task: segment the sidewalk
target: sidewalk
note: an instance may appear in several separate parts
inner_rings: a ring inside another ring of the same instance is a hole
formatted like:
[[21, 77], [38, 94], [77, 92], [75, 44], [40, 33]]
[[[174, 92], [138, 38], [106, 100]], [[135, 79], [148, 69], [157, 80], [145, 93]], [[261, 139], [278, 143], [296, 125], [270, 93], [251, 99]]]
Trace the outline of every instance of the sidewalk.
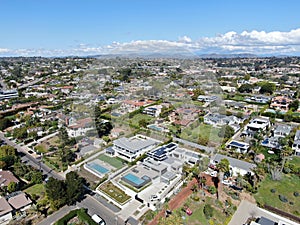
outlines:
[[37, 224], [40, 225], [50, 225], [57, 221], [59, 219], [66, 215], [71, 211], [75, 209], [79, 209], [78, 208], [77, 206], [65, 206], [63, 207], [57, 211], [46, 218], [42, 221]]

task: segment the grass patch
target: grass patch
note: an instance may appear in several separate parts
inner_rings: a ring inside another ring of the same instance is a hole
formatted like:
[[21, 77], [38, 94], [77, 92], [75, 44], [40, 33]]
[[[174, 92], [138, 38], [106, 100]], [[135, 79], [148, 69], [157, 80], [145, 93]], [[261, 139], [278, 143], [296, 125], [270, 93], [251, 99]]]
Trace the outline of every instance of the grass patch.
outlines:
[[36, 146], [35, 145], [35, 150], [40, 153], [47, 153], [48, 151], [45, 145], [44, 144], [40, 144]]
[[219, 144], [222, 142], [222, 138], [219, 137], [218, 134], [220, 130], [219, 128], [214, 127], [210, 125], [204, 124], [200, 124], [197, 120], [190, 125], [182, 130], [182, 132], [180, 136], [183, 139], [185, 139], [193, 142], [202, 144], [200, 140], [207, 140], [209, 144], [210, 143]]
[[300, 166], [300, 157], [294, 156], [293, 155], [292, 160], [288, 160], [289, 163], [294, 164]]
[[100, 190], [116, 201], [121, 204], [125, 204], [131, 197], [128, 195], [122, 190], [114, 185], [113, 184], [112, 182], [107, 182], [99, 187]]
[[[273, 181], [269, 176], [261, 182], [258, 191], [258, 193], [254, 196], [257, 202], [263, 205], [266, 204], [272, 206], [289, 213], [294, 214], [298, 214], [295, 212], [300, 212], [300, 197], [293, 196], [295, 192], [300, 190], [300, 178], [295, 175], [283, 175], [282, 180], [278, 181]], [[279, 195], [286, 197], [287, 201], [288, 202], [284, 202], [279, 199]], [[275, 192], [270, 190], [274, 188]]]
[[45, 188], [43, 184], [36, 184], [24, 190], [24, 192], [25, 192], [31, 196], [36, 195], [41, 197], [42, 193], [45, 193]]
[[109, 164], [117, 169], [117, 170], [123, 167], [123, 165], [122, 161], [117, 158], [108, 156], [104, 154], [101, 154], [98, 158], [102, 161], [103, 161]]

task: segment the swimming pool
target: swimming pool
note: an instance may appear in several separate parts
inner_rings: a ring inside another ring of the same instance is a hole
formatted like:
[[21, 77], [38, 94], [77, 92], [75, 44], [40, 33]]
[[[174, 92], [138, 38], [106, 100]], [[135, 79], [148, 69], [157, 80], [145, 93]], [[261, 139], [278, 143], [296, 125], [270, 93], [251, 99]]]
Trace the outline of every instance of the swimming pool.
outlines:
[[128, 173], [128, 174], [122, 177], [121, 179], [127, 183], [137, 188], [139, 188], [150, 182], [152, 180], [147, 176], [145, 175], [141, 178], [140, 178], [136, 176], [131, 173]]
[[106, 168], [96, 163], [89, 163], [91, 164], [87, 164], [89, 168], [90, 168], [96, 172], [101, 173], [99, 174], [104, 174], [110, 171]]
[[162, 131], [162, 128], [159, 127], [153, 124], [149, 125], [148, 124], [148, 128], [158, 131]]

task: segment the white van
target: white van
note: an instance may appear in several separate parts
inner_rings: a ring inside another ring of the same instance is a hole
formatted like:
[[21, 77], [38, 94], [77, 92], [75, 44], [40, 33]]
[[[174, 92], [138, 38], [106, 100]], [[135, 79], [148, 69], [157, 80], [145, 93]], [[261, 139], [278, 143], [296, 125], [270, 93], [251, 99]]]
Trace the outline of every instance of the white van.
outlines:
[[95, 213], [92, 217], [92, 218], [97, 224], [102, 225], [106, 225], [105, 221], [100, 217], [97, 215]]

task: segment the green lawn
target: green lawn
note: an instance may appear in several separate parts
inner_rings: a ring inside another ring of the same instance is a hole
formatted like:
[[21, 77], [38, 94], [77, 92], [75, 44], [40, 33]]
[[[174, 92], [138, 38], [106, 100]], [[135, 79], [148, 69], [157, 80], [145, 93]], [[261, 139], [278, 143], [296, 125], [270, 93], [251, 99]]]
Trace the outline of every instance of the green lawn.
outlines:
[[25, 190], [26, 193], [30, 195], [30, 196], [35, 195], [41, 196], [41, 193], [45, 192], [45, 188], [43, 184], [36, 184], [26, 189]]
[[[258, 193], [254, 195], [256, 201], [262, 204], [266, 204], [277, 208], [289, 213], [294, 214], [300, 213], [300, 196], [295, 197], [293, 192], [298, 191], [300, 195], [300, 178], [295, 175], [283, 175], [282, 180], [278, 181], [274, 181], [269, 177], [262, 181], [258, 190]], [[288, 202], [283, 202], [279, 199], [279, 195], [283, 195], [287, 198]], [[274, 193], [271, 192], [271, 189], [277, 190]]]
[[148, 115], [144, 114], [138, 114], [136, 115], [132, 118], [127, 121], [130, 122], [135, 126], [139, 126], [139, 121], [144, 119], [145, 121], [146, 119], [147, 123], [150, 123], [154, 121], [154, 118]]
[[212, 127], [211, 125], [203, 124], [199, 124], [198, 120], [197, 122], [196, 120], [195, 122], [187, 127], [182, 129], [181, 138], [184, 139], [197, 143], [204, 144], [199, 140], [208, 140], [208, 143], [212, 143], [219, 144], [222, 142], [222, 138], [219, 137], [218, 134], [220, 130], [219, 128]]
[[98, 158], [102, 161], [103, 161], [109, 164], [117, 169], [119, 169], [123, 167], [122, 161], [114, 157], [111, 157], [104, 154], [101, 154]]
[[292, 164], [294, 164], [298, 166], [300, 166], [300, 157], [294, 156], [293, 155], [292, 160], [287, 161]]

